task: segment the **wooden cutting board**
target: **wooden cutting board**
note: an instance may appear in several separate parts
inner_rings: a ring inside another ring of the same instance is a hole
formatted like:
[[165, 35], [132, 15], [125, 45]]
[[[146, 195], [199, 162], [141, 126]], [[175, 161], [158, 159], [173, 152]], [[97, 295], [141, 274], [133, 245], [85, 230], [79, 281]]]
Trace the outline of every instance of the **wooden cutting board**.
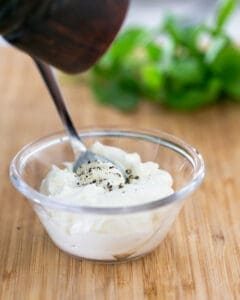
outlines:
[[69, 102], [69, 106], [78, 126], [99, 125], [129, 125], [150, 128], [157, 128], [179, 136], [199, 149], [205, 158], [207, 169], [206, 179], [200, 190], [189, 199], [167, 237], [156, 251], [142, 259], [124, 264], [116, 265], [106, 265], [77, 260], [58, 250], [50, 240], [27, 202], [11, 185], [8, 178], [8, 168], [10, 160], [21, 147], [40, 136], [62, 129], [62, 127], [41, 81], [29, 58], [21, 53], [11, 49], [0, 49], [0, 135], [1, 139], [0, 146], [1, 161], [0, 168], [0, 300], [89, 299], [135, 299], [139, 300], [144, 299], [240, 299], [240, 104], [228, 103], [204, 109], [195, 113], [178, 113], [146, 103], [142, 104], [135, 114], [124, 114], [107, 107], [102, 107], [94, 102], [88, 88], [64, 83], [64, 92]]

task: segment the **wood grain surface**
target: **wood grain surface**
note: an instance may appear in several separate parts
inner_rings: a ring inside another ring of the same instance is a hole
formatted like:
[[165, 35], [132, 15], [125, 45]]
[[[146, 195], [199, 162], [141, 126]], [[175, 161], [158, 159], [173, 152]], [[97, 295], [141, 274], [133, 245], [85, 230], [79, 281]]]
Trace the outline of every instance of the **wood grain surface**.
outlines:
[[64, 83], [63, 88], [71, 111], [78, 126], [99, 125], [129, 125], [148, 128], [157, 128], [179, 136], [199, 149], [205, 158], [207, 169], [206, 180], [199, 190], [187, 201], [181, 213], [167, 237], [156, 251], [142, 259], [124, 264], [116, 265], [106, 265], [77, 260], [58, 250], [48, 237], [28, 203], [11, 185], [8, 178], [8, 170], [9, 162], [18, 150], [27, 143], [39, 137], [61, 129], [62, 127], [41, 81], [29, 58], [13, 49], [0, 49], [0, 91], [1, 95], [0, 128], [0, 155], [0, 296], [0, 300], [91, 299], [131, 299], [218, 299], [240, 299], [240, 144], [240, 104], [228, 103], [189, 114], [173, 112], [163, 108], [145, 103], [141, 105], [135, 114], [123, 114], [110, 108], [100, 106], [94, 102], [88, 88]]

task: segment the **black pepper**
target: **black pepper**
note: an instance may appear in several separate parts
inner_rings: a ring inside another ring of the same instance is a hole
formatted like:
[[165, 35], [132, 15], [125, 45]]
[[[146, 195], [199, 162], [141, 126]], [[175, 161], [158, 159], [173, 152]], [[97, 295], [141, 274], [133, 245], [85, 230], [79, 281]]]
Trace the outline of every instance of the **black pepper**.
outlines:
[[125, 186], [122, 184], [121, 184], [119, 185], [119, 189], [121, 189]]
[[126, 184], [129, 184], [130, 182], [130, 180], [128, 176], [125, 181]]

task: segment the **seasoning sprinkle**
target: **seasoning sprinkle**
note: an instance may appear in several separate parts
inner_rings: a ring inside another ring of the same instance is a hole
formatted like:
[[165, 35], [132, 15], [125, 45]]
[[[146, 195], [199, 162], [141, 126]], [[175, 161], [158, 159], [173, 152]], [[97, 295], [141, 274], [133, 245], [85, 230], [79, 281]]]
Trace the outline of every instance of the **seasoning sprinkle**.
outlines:
[[129, 184], [130, 183], [130, 179], [127, 177], [125, 181], [126, 184]]

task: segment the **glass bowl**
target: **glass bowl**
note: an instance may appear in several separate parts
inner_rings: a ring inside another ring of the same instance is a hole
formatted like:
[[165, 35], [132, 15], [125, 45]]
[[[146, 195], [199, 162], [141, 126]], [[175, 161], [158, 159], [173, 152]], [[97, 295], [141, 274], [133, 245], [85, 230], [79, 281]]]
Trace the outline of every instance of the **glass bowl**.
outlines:
[[59, 133], [42, 138], [31, 144], [24, 147], [14, 158], [10, 167], [10, 177], [13, 184], [29, 201], [51, 239], [62, 250], [76, 257], [103, 262], [119, 262], [138, 258], [150, 252], [157, 247], [166, 235], [179, 212], [185, 200], [200, 184], [204, 177], [204, 163], [202, 157], [196, 150], [179, 139], [167, 134], [156, 131], [111, 129], [90, 129], [79, 130], [79, 134], [88, 146], [98, 141], [104, 144], [121, 148], [128, 152], [135, 152], [139, 153], [143, 161], [150, 161], [157, 162], [161, 168], [167, 171], [172, 175], [174, 182], [174, 193], [167, 197], [150, 202], [148, 200], [148, 195], [146, 195], [146, 202], [138, 205], [111, 207], [70, 205], [67, 198], [64, 203], [55, 197], [48, 197], [39, 192], [41, 182], [46, 176], [52, 165], [61, 167], [63, 162], [74, 161], [74, 157], [66, 133]]

